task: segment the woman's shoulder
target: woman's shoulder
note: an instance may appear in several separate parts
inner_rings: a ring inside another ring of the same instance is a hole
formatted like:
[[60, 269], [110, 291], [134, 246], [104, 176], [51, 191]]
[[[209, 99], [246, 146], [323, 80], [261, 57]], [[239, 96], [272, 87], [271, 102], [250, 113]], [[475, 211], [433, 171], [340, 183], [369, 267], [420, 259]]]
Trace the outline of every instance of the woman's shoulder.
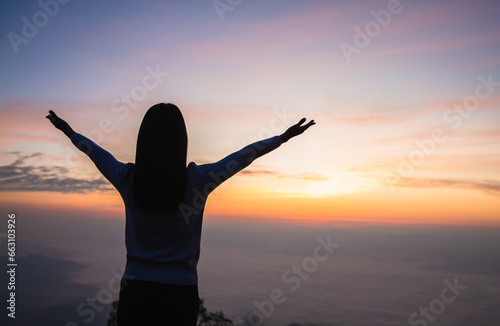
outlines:
[[203, 181], [200, 181], [204, 179], [204, 175], [202, 167], [194, 162], [190, 162], [186, 168], [188, 184], [189, 183], [193, 186], [198, 185]]
[[133, 177], [135, 169], [135, 165], [136, 164], [128, 162], [130, 163], [124, 163], [117, 173], [118, 177], [123, 180], [124, 179], [130, 179]]
[[198, 165], [194, 162], [190, 162], [187, 167], [186, 171], [188, 176], [188, 178], [198, 177], [200, 173], [200, 170]]

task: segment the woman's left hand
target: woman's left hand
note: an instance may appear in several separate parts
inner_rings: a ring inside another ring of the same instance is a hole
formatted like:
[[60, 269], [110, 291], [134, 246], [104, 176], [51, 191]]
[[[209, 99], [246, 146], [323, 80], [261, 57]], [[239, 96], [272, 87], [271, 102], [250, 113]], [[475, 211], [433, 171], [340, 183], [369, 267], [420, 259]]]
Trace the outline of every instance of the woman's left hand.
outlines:
[[281, 135], [279, 136], [281, 137], [283, 142], [287, 142], [290, 138], [295, 137], [301, 134], [310, 127], [315, 124], [314, 120], [309, 121], [306, 125], [302, 125], [306, 120], [306, 118], [302, 118], [298, 123], [290, 127]]
[[64, 120], [60, 118], [51, 110], [49, 110], [49, 115], [46, 116], [54, 126], [55, 127], [63, 132], [67, 137], [71, 137], [71, 135], [75, 133], [69, 124]]

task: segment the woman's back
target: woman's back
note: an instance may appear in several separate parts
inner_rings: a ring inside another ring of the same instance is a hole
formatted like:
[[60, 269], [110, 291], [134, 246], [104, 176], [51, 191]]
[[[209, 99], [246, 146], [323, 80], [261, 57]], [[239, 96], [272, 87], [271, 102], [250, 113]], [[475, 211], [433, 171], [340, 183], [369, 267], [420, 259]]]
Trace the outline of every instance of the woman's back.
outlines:
[[72, 142], [81, 149], [82, 144], [93, 149], [88, 154], [99, 170], [116, 188], [124, 201], [126, 214], [126, 233], [127, 262], [124, 274], [125, 277], [148, 281], [168, 284], [189, 285], [197, 284], [197, 265], [200, 253], [201, 232], [202, 222], [205, 204], [209, 194], [223, 182], [250, 164], [257, 158], [279, 147], [282, 142], [278, 135], [249, 145], [215, 163], [200, 165], [191, 162], [186, 169], [186, 188], [182, 201], [176, 209], [167, 211], [148, 211], [137, 205], [134, 190], [136, 166], [131, 163], [125, 164], [116, 160], [112, 155], [82, 135], [75, 133], [71, 137]]

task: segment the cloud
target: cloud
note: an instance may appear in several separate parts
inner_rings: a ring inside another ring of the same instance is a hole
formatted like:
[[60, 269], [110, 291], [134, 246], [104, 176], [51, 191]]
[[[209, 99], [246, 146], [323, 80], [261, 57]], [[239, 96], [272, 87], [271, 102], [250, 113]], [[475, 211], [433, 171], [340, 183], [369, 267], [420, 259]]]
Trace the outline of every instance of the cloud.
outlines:
[[470, 180], [437, 179], [423, 178], [409, 178], [401, 177], [398, 181], [394, 186], [406, 187], [415, 188], [454, 188], [465, 189], [480, 190], [489, 193], [489, 194], [500, 195], [500, 182], [493, 180], [476, 181]]
[[250, 169], [246, 169], [239, 172], [239, 173], [243, 175], [273, 175], [278, 176], [282, 175], [282, 173], [278, 171], [270, 170], [260, 170]]
[[331, 25], [344, 14], [353, 10], [349, 8], [337, 8], [330, 6], [315, 6], [309, 9], [294, 12], [278, 17], [274, 16], [270, 19], [243, 23], [234, 26], [228, 31], [229, 37], [214, 39], [198, 41], [188, 44], [187, 55], [193, 56], [197, 60], [224, 60], [236, 58], [255, 56], [264, 53], [287, 51], [291, 49], [312, 44], [330, 39], [332, 34]]
[[[442, 3], [412, 3], [407, 5], [399, 16], [404, 19], [390, 25], [383, 33], [392, 36], [384, 45], [371, 54], [375, 57], [386, 57], [391, 55], [441, 53], [449, 53], [458, 51], [465, 48], [473, 48], [488, 44], [495, 44], [499, 38], [493, 29], [479, 33], [473, 28], [463, 28], [469, 26], [477, 25], [476, 18], [498, 13], [499, 7], [495, 5], [459, 4], [455, 2], [444, 2]], [[421, 17], [426, 16], [426, 23], [422, 24]]]
[[[7, 152], [17, 157], [15, 161], [8, 165], [0, 166], [0, 191], [52, 191], [64, 193], [80, 193], [98, 191], [106, 191], [113, 190], [112, 186], [103, 178], [90, 180], [74, 178], [68, 175], [69, 171], [67, 168], [59, 166], [37, 166], [32, 163], [44, 157], [44, 154], [39, 152], [27, 154], [19, 152]], [[32, 164], [28, 166], [28, 162]]]
[[365, 112], [354, 114], [348, 111], [342, 112], [329, 119], [330, 123], [344, 124], [369, 125], [373, 125], [378, 126], [382, 124], [398, 124], [406, 122], [414, 118], [423, 112], [419, 111], [413, 112], [408, 112], [408, 108], [404, 107], [400, 108], [393, 108], [377, 110], [370, 109], [369, 112]]
[[324, 175], [318, 174], [304, 173], [295, 175], [287, 174], [277, 171], [273, 170], [255, 169], [244, 169], [238, 173], [243, 175], [270, 176], [275, 176], [281, 178], [292, 178], [304, 180], [317, 181], [327, 181], [330, 179]]

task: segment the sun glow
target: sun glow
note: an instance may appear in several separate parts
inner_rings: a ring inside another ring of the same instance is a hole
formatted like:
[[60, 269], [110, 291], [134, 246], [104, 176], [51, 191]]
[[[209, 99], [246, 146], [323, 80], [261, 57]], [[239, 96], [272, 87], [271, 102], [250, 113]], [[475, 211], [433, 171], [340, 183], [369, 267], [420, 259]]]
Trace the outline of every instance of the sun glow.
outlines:
[[309, 182], [307, 187], [304, 190], [304, 195], [310, 197], [327, 197], [333, 195], [345, 193], [350, 192], [341, 182], [330, 180], [326, 181], [319, 181]]

